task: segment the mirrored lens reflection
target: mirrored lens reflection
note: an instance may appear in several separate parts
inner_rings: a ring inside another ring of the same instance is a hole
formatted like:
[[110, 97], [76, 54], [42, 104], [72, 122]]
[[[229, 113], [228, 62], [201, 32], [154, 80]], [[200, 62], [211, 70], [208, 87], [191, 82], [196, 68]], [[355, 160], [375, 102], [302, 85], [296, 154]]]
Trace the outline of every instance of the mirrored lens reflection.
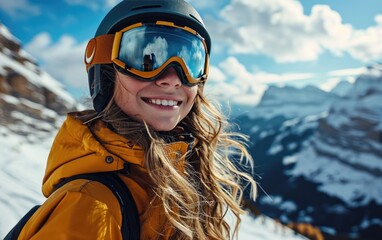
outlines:
[[202, 40], [198, 37], [181, 29], [163, 26], [142, 26], [128, 31], [123, 34], [120, 46], [119, 60], [123, 61], [126, 65], [141, 71], [151, 71], [156, 69], [163, 65], [168, 59], [174, 56], [177, 56], [183, 59], [188, 71], [192, 77], [197, 78], [203, 75], [204, 73], [206, 57], [206, 51]]

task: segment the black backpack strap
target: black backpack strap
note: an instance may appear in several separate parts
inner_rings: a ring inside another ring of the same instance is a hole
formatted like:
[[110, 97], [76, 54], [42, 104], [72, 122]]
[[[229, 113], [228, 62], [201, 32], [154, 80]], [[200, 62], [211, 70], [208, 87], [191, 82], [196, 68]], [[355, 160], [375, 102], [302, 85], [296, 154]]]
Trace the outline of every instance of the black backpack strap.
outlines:
[[[113, 193], [119, 202], [121, 207], [122, 219], [122, 227], [121, 229], [123, 240], [140, 240], [140, 221], [138, 212], [136, 206], [135, 202], [130, 191], [124, 182], [120, 178], [117, 172], [105, 172], [103, 173], [97, 173], [76, 175], [65, 179], [60, 182], [55, 188], [57, 189], [69, 182], [78, 179], [86, 179], [99, 182], [103, 184], [109, 188]], [[30, 218], [36, 212], [40, 205], [36, 205], [25, 214], [22, 218], [10, 231], [5, 237], [4, 240], [17, 240], [23, 228]]]
[[25, 214], [19, 221], [10, 231], [5, 237], [4, 240], [17, 240], [18, 236], [19, 236], [24, 226], [30, 218], [37, 210], [40, 206], [41, 205], [36, 205]]
[[120, 178], [117, 172], [103, 172], [101, 173], [81, 174], [66, 178], [57, 185], [56, 189], [62, 186], [68, 182], [72, 181], [76, 179], [86, 179], [99, 182], [103, 184], [109, 188], [113, 192], [115, 196], [118, 200], [121, 207], [122, 219], [122, 227], [121, 229], [123, 240], [140, 240], [140, 221], [139, 216], [134, 199], [130, 191], [124, 182]]

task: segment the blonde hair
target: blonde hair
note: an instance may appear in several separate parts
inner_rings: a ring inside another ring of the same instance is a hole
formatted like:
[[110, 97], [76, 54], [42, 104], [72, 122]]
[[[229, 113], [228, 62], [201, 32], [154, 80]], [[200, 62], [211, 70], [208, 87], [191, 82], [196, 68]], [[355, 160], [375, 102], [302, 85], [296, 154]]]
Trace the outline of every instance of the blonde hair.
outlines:
[[[153, 190], [162, 205], [170, 227], [175, 229], [172, 239], [230, 239], [237, 235], [240, 222], [240, 215], [244, 213], [240, 205], [242, 200], [245, 187], [249, 185], [252, 197], [256, 196], [256, 185], [251, 175], [237, 167], [252, 166], [252, 160], [244, 143], [248, 140], [246, 136], [231, 131], [229, 122], [218, 109], [202, 95], [203, 86], [199, 86], [197, 95], [192, 110], [179, 124], [175, 129], [167, 134], [177, 135], [181, 132], [191, 133], [198, 143], [185, 156], [185, 168], [184, 172], [177, 169], [174, 162], [166, 151], [166, 142], [162, 135], [145, 124], [133, 120], [125, 114], [121, 110], [114, 102], [114, 96], [109, 104], [101, 114], [101, 118], [118, 133], [142, 147], [145, 152], [145, 164], [151, 178], [156, 185]], [[233, 230], [225, 218], [228, 211], [232, 212], [237, 220]], [[108, 69], [104, 77], [112, 78], [113, 74]]]

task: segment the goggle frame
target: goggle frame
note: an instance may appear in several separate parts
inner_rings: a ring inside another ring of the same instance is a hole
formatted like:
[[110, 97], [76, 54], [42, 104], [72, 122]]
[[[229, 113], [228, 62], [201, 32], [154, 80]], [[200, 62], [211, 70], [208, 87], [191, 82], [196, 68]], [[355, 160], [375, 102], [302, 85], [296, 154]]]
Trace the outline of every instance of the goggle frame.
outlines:
[[[120, 46], [122, 41], [123, 34], [129, 30], [147, 25], [148, 23], [139, 22], [124, 28], [114, 34], [110, 34], [98, 36], [90, 40], [88, 44], [85, 56], [85, 62], [88, 70], [93, 64], [105, 64], [110, 63], [115, 64], [121, 73], [137, 77], [139, 80], [146, 81], [155, 81], [162, 72], [172, 65], [176, 65], [180, 67], [184, 74], [180, 77], [186, 79], [181, 79], [182, 83], [188, 86], [192, 86], [204, 83], [207, 79], [209, 68], [209, 55], [206, 43], [203, 37], [190, 27], [184, 26], [179, 26], [172, 22], [164, 21], [157, 21], [148, 25], [173, 27], [184, 30], [196, 36], [201, 40], [205, 50], [204, 74], [197, 78], [192, 77], [184, 60], [178, 56], [173, 56], [168, 59], [159, 67], [150, 71], [142, 71], [127, 65], [126, 63], [119, 59]], [[95, 44], [94, 50], [89, 57], [89, 49], [91, 49], [90, 45], [91, 41], [95, 41], [94, 46]], [[109, 58], [106, 56], [100, 56], [101, 53], [111, 56]], [[111, 48], [111, 52], [106, 48]], [[91, 57], [91, 61], [87, 60]], [[95, 58], [93, 54], [96, 54]]]

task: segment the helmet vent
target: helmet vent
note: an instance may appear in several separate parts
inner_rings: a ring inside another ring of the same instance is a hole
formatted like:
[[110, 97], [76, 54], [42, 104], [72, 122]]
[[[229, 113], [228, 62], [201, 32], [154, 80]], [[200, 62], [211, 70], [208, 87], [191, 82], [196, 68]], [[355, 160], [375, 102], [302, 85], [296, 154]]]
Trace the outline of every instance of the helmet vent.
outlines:
[[130, 9], [133, 11], [144, 9], [155, 8], [160, 8], [163, 6], [159, 5], [151, 5], [147, 6], [143, 6], [137, 7]]

